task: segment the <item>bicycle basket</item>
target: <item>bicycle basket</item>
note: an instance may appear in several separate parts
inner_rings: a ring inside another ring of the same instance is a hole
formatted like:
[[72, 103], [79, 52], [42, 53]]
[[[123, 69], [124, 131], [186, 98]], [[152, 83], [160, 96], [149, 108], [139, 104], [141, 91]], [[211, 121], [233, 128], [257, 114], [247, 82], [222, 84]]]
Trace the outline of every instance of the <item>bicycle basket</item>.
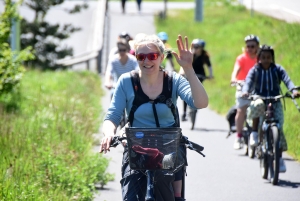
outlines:
[[171, 127], [173, 128], [126, 128], [126, 133], [128, 145], [129, 158], [130, 168], [136, 170], [174, 170], [177, 158], [177, 153], [180, 142], [181, 128], [177, 128]]

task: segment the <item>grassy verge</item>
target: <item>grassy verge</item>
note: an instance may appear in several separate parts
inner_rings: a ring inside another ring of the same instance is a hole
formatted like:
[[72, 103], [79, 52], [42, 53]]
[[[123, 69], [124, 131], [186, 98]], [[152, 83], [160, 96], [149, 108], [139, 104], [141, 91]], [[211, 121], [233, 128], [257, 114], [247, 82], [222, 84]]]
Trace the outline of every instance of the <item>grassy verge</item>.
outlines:
[[[297, 45], [300, 38], [300, 24], [290, 24], [256, 13], [252, 18], [249, 12], [243, 6], [232, 6], [222, 1], [205, 1], [204, 22], [200, 23], [194, 21], [194, 10], [170, 10], [168, 19], [164, 20], [156, 19], [157, 32], [164, 31], [168, 33], [170, 38], [169, 42], [173, 47], [177, 47], [175, 41], [178, 34], [187, 35], [190, 40], [194, 38], [203, 38], [207, 43], [207, 49], [211, 57], [214, 70], [215, 80], [205, 82], [205, 88], [207, 89], [210, 99], [210, 107], [224, 115], [234, 103], [234, 93], [235, 89], [229, 87], [229, 83], [234, 63], [237, 56], [242, 53], [242, 48], [244, 44], [243, 39], [247, 34], [255, 34], [259, 36], [262, 44], [266, 43], [275, 47], [275, 55], [276, 63], [283, 65], [296, 85], [300, 85], [300, 62], [299, 58], [300, 46]], [[286, 105], [284, 131], [289, 145], [289, 152], [300, 161], [300, 129], [298, 124], [300, 116], [292, 102], [286, 99]], [[282, 86], [284, 92], [286, 87]]]
[[97, 132], [100, 123], [99, 114], [101, 109], [99, 104], [102, 93], [100, 89], [100, 81], [98, 76], [90, 73], [62, 72], [48, 72], [28, 71], [23, 78], [19, 92], [8, 96], [1, 96], [0, 101], [0, 172], [0, 200], [92, 200], [94, 183], [98, 182], [104, 185], [108, 180], [112, 179], [112, 175], [105, 173], [108, 165], [108, 160], [92, 152], [92, 134]]

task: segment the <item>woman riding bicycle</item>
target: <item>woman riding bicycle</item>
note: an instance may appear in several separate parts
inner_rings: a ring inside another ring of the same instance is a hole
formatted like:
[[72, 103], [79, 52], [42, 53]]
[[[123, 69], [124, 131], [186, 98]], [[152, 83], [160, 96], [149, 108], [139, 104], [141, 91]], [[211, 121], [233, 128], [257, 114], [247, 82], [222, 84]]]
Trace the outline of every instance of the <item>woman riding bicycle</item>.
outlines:
[[129, 72], [133, 70], [138, 69], [138, 65], [137, 61], [135, 57], [128, 53], [130, 49], [129, 45], [126, 39], [123, 38], [119, 38], [117, 44], [117, 54], [115, 54], [111, 57], [109, 59], [106, 70], [105, 77], [105, 81], [104, 86], [109, 89], [112, 89], [117, 82], [120, 76], [124, 73]]
[[[160, 123], [160, 127], [169, 127], [176, 126], [173, 114], [170, 108], [165, 104], [159, 103], [155, 104], [154, 100], [163, 95], [164, 87], [164, 78], [168, 75], [160, 66], [164, 58], [164, 54], [165, 50], [163, 42], [155, 35], [147, 35], [135, 42], [136, 57], [140, 68], [138, 72], [139, 82], [139, 86], [142, 91], [144, 97], [148, 97], [148, 102], [135, 109], [133, 122], [131, 127], [157, 127], [153, 107], [157, 108], [157, 116]], [[192, 66], [193, 56], [189, 49], [187, 36], [184, 43], [182, 37], [178, 36], [177, 44], [179, 53], [172, 52], [179, 65], [184, 68], [185, 74], [189, 81], [173, 71], [172, 75], [172, 101], [175, 105], [179, 95], [184, 100], [192, 107], [196, 109], [208, 107], [208, 98], [204, 88], [196, 76]], [[120, 77], [116, 86], [115, 92], [106, 116], [103, 123], [103, 131], [104, 137], [101, 142], [100, 148], [100, 152], [108, 153], [112, 138], [116, 133], [116, 129], [121, 117], [122, 112], [125, 108], [127, 115], [131, 110], [135, 97], [135, 93], [131, 79], [131, 73], [126, 73]], [[146, 177], [143, 171], [139, 171], [130, 169], [127, 150], [125, 145], [123, 157], [121, 184], [123, 200], [134, 201], [138, 201], [145, 200], [146, 184]], [[156, 171], [155, 176], [155, 188], [156, 200], [161, 201], [182, 200], [181, 195], [181, 178], [179, 174], [183, 174], [182, 170], [177, 173], [172, 174], [161, 171]]]
[[[201, 78], [202, 77], [199, 78], [201, 83], [203, 82], [206, 76], [205, 70], [204, 69], [204, 65], [206, 65], [209, 70], [209, 78], [213, 78], [213, 74], [212, 67], [209, 56], [207, 52], [204, 48], [205, 48], [205, 41], [201, 39], [195, 39], [192, 41], [191, 50], [193, 54], [193, 63], [192, 63], [194, 71], [198, 75], [204, 76]], [[183, 112], [181, 120], [184, 121], [188, 120], [186, 118], [187, 103], [183, 101]], [[181, 67], [179, 73], [184, 75], [184, 71]]]
[[[251, 69], [247, 75], [245, 83], [242, 90], [243, 92], [242, 96], [247, 97], [253, 88], [253, 94], [263, 96], [275, 96], [280, 95], [280, 82], [283, 81], [286, 86], [291, 91], [295, 86], [282, 66], [275, 63], [275, 55], [274, 50], [271, 46], [263, 45], [258, 53], [257, 59], [258, 63]], [[249, 108], [248, 106], [247, 118], [252, 119], [252, 132], [255, 133], [253, 136], [258, 136], [259, 118], [262, 117], [265, 111], [265, 103], [261, 99], [257, 99], [259, 100], [251, 101]], [[280, 101], [273, 102], [274, 112], [274, 116], [278, 121], [279, 125], [279, 132], [281, 133], [280, 146], [281, 152], [287, 151], [287, 145], [286, 140], [283, 133], [283, 126], [284, 118], [283, 114], [282, 105]], [[286, 168], [283, 160], [280, 155], [280, 172], [285, 172]], [[292, 94], [296, 97], [300, 97], [300, 93], [294, 89]], [[258, 137], [253, 138], [253, 144], [257, 145], [258, 141]]]
[[[245, 45], [245, 49], [244, 53], [243, 53], [237, 57], [235, 62], [233, 71], [231, 77], [231, 82], [232, 84], [237, 83], [243, 83], [249, 71], [257, 62], [257, 53], [259, 49], [259, 40], [258, 36], [254, 35], [250, 34], [252, 35], [247, 35], [244, 39]], [[242, 144], [243, 130], [246, 113], [247, 108], [250, 102], [251, 101], [243, 99], [239, 96], [241, 96], [241, 86], [237, 84], [236, 95], [236, 105], [237, 111], [235, 117], [236, 133], [236, 137], [234, 143], [234, 149], [241, 149], [242, 147], [241, 142]], [[253, 138], [252, 134], [249, 138]]]

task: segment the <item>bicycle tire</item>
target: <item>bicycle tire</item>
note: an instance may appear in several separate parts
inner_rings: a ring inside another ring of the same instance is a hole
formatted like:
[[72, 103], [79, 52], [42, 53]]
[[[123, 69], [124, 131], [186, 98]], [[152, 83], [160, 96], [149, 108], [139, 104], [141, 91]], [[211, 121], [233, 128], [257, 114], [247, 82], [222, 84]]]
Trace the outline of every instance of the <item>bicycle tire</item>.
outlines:
[[272, 164], [270, 167], [272, 169], [274, 169], [270, 172], [274, 174], [273, 175], [271, 178], [271, 182], [273, 185], [277, 185], [278, 184], [279, 176], [279, 162], [280, 158], [279, 141], [279, 134], [277, 126], [273, 126], [269, 129], [269, 134], [271, 138], [272, 136], [273, 157], [271, 158], [273, 159]]
[[190, 112], [191, 122], [191, 130], [195, 129], [194, 128], [196, 116], [197, 110], [193, 110]]
[[248, 145], [248, 154], [249, 158], [253, 159], [255, 155], [255, 150], [256, 148], [255, 147], [251, 147], [249, 143]]
[[245, 156], [247, 156], [249, 152], [249, 144], [248, 146], [249, 136], [248, 131], [244, 130], [243, 133], [243, 152]]
[[263, 179], [267, 179], [268, 177], [268, 168], [269, 170], [268, 165], [268, 161], [267, 154], [263, 153], [263, 155], [260, 159], [260, 165], [261, 175]]

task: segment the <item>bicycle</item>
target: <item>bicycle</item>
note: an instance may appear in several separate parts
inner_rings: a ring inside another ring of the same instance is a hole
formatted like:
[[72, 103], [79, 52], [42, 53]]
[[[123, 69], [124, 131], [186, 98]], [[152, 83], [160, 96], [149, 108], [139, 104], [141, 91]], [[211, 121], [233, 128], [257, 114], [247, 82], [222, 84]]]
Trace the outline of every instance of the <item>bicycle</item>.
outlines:
[[[250, 158], [254, 158], [255, 154], [255, 147], [251, 147], [249, 144], [250, 140], [249, 139], [252, 129], [251, 128], [247, 122], [245, 117], [244, 125], [242, 134], [243, 134], [241, 145], [244, 151], [244, 155], [248, 155]], [[225, 137], [227, 138], [232, 134], [236, 132], [235, 117], [237, 110], [236, 106], [232, 106], [234, 107], [231, 107], [226, 117], [229, 123], [229, 131], [227, 136]], [[232, 85], [230, 86], [238, 88], [236, 89], [241, 91], [244, 84], [244, 81], [238, 81], [230, 84]]]
[[[116, 136], [112, 139], [110, 147], [115, 147], [122, 143], [123, 140], [127, 140], [127, 145], [124, 146], [128, 148], [130, 168], [136, 170], [145, 171], [147, 179], [147, 186], [145, 196], [145, 201], [155, 201], [155, 194], [154, 190], [155, 180], [155, 171], [160, 170], [173, 171], [179, 163], [177, 157], [177, 153], [180, 145], [184, 144], [187, 149], [193, 150], [205, 157], [203, 153], [204, 147], [190, 141], [189, 141], [187, 137], [181, 135], [181, 128], [126, 128], [126, 136]], [[185, 191], [185, 176], [183, 176], [182, 183], [182, 198], [184, 198]]]
[[[191, 121], [191, 130], [193, 130], [195, 125], [196, 116], [197, 112], [197, 109], [194, 109], [190, 107], [190, 111], [189, 114]], [[201, 82], [201, 84], [204, 80], [209, 79], [210, 79], [210, 78], [200, 74], [196, 74], [196, 75]]]
[[[281, 99], [286, 97], [292, 99], [292, 100], [299, 112], [300, 112], [300, 108], [292, 94], [288, 92], [284, 95], [280, 95], [273, 97], [265, 97], [256, 95], [252, 95], [248, 97], [251, 100], [261, 99], [265, 101], [267, 106], [265, 113], [265, 118], [261, 127], [262, 132], [262, 136], [260, 136], [259, 140], [259, 144], [257, 147], [257, 157], [260, 161], [261, 175], [263, 179], [269, 179], [273, 185], [277, 185], [279, 178], [279, 162], [281, 153], [280, 150], [280, 135], [278, 121], [274, 118], [273, 113], [274, 109], [273, 107], [273, 103]], [[297, 87], [293, 89], [300, 89], [300, 87]]]

